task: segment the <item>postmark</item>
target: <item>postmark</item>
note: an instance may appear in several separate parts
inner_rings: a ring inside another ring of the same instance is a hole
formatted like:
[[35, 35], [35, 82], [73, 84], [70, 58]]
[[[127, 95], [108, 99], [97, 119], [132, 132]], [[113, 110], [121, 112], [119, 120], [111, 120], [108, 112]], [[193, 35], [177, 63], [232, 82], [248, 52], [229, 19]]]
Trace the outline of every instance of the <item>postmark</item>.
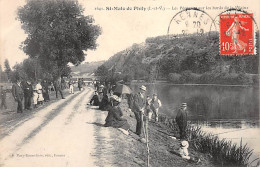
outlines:
[[185, 9], [180, 11], [173, 16], [169, 24], [167, 32], [168, 35], [184, 35], [184, 36], [194, 34], [199, 36], [208, 33], [212, 30], [210, 29], [215, 30], [217, 29], [214, 22], [213, 18], [208, 14], [204, 11], [198, 8], [187, 8]]
[[220, 54], [223, 55], [243, 55], [254, 54], [254, 26], [252, 18], [253, 18], [253, 14], [251, 13], [232, 13], [230, 14], [223, 14], [219, 15], [220, 37], [219, 36], [220, 46]]

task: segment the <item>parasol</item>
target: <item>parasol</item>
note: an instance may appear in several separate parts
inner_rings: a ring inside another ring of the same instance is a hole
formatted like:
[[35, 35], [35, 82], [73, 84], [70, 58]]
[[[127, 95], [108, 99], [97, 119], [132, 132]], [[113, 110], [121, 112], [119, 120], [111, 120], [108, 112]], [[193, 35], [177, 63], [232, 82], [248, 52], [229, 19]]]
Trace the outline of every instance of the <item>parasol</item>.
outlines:
[[118, 85], [117, 85], [114, 91], [114, 92], [122, 94], [131, 94], [132, 91], [131, 90], [127, 85], [120, 84]]

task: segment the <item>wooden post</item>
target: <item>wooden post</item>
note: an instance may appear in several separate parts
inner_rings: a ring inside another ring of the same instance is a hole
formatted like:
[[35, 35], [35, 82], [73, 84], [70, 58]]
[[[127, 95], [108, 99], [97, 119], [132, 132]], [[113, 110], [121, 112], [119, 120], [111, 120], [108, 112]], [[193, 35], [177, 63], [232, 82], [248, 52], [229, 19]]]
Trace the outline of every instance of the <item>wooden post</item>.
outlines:
[[143, 126], [143, 130], [146, 141], [147, 155], [147, 166], [148, 168], [150, 163], [149, 154], [150, 150], [149, 152], [149, 146], [148, 141], [149, 143], [148, 136], [148, 120], [146, 117], [145, 123], [143, 118], [144, 114], [143, 116], [142, 114], [141, 119], [143, 123], [142, 122]]

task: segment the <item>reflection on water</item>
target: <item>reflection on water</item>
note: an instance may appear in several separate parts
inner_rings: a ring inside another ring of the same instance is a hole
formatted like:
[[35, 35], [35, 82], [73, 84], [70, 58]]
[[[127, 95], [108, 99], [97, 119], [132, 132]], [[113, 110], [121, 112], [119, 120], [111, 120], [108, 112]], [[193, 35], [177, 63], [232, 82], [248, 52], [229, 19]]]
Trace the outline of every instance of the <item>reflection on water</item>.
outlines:
[[[161, 113], [167, 115], [171, 117], [175, 117], [177, 113], [176, 113], [181, 103], [186, 102], [188, 106], [190, 120], [196, 120], [207, 121], [217, 119], [225, 120], [229, 119], [250, 120], [259, 120], [259, 109], [258, 105], [259, 101], [259, 88], [247, 87], [221, 86], [201, 86], [179, 85], [175, 85], [164, 83], [158, 83], [156, 84], [146, 84], [148, 89], [147, 94], [151, 96], [153, 93], [157, 93], [159, 98], [162, 102], [163, 106], [160, 110]], [[132, 83], [131, 88], [135, 91], [138, 89], [139, 85], [133, 84]]]

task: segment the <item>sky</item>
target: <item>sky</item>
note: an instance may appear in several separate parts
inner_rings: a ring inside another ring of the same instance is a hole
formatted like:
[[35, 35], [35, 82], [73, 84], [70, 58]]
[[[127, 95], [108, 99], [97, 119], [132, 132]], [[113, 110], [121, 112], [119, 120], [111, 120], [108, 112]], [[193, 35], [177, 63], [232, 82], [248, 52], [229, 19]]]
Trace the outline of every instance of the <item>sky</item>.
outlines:
[[[257, 0], [221, 0], [212, 2], [209, 0], [197, 0], [195, 1], [183, 0], [105, 0], [79, 0], [79, 3], [85, 8], [84, 15], [92, 15], [95, 20], [95, 24], [99, 25], [102, 29], [102, 35], [100, 35], [97, 41], [98, 46], [96, 50], [88, 50], [85, 62], [106, 60], [118, 52], [123, 50], [135, 43], [143, 43], [147, 37], [155, 37], [161, 35], [166, 35], [169, 23], [173, 16], [183, 7], [195, 7], [204, 8], [205, 12], [214, 18], [227, 7], [231, 6], [233, 7], [237, 6], [246, 7], [248, 12], [253, 12], [259, 26], [260, 25], [259, 20], [260, 2]], [[4, 59], [8, 59], [11, 66], [13, 66], [17, 63], [21, 62], [28, 57], [19, 47], [21, 43], [26, 39], [26, 35], [21, 27], [20, 22], [15, 18], [17, 17], [16, 12], [18, 7], [25, 5], [25, 0], [0, 0], [0, 62], [3, 66]], [[125, 7], [123, 8], [131, 7], [133, 10], [116, 10], [112, 11], [108, 10], [97, 10], [101, 8], [106, 9], [106, 7]], [[223, 9], [206, 9], [206, 7], [223, 7]], [[148, 11], [148, 6], [153, 8], [158, 7], [158, 9]], [[163, 10], [159, 7], [163, 7], [170, 8], [167, 10]], [[146, 7], [146, 10], [141, 10]]]

